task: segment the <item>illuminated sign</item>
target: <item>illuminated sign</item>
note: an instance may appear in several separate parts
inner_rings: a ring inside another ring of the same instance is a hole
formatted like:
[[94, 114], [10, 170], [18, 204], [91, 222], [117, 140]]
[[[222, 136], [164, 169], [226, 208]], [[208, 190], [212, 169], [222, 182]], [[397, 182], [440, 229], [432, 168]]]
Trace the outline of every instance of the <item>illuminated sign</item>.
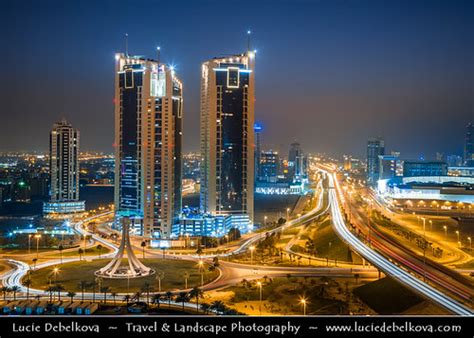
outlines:
[[151, 75], [150, 91], [151, 91], [150, 95], [156, 97], [162, 97], [166, 95], [166, 76], [165, 72], [161, 71], [157, 72], [152, 72]]

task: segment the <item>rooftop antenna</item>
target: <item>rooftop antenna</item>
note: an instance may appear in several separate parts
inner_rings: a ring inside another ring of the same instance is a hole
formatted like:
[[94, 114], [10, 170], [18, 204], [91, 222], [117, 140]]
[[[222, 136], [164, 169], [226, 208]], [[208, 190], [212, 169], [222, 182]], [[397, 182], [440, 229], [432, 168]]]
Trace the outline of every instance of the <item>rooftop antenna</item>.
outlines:
[[126, 33], [125, 36], [125, 54], [127, 58], [128, 56], [128, 33]]
[[250, 42], [251, 30], [248, 30], [247, 33], [247, 51], [250, 51]]
[[161, 48], [160, 46], [157, 46], [157, 58], [158, 66], [160, 62], [160, 58]]

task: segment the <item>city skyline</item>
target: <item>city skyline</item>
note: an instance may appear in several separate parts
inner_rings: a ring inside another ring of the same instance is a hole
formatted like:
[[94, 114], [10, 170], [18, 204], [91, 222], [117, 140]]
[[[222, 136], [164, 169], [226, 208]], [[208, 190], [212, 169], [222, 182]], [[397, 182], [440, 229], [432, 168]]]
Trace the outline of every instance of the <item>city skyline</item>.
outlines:
[[[109, 18], [102, 23], [92, 9], [105, 9], [111, 14], [124, 15], [105, 3], [94, 5], [62, 4], [60, 8], [71, 21], [57, 17], [54, 10], [56, 3], [49, 0], [37, 11], [28, 11], [28, 24], [21, 30], [13, 30], [6, 40], [13, 46], [7, 53], [7, 65], [16, 60], [22, 62], [22, 67], [7, 67], [7, 77], [13, 84], [2, 108], [6, 120], [0, 138], [1, 150], [47, 150], [47, 143], [42, 136], [52, 122], [65, 116], [83, 132], [83, 149], [111, 152], [113, 140], [113, 86], [109, 85], [114, 52], [124, 51], [124, 34], [129, 33], [129, 48], [132, 53], [153, 57], [156, 45], [161, 45], [163, 62], [175, 64], [182, 77], [187, 98], [184, 128], [184, 151], [198, 151], [199, 128], [195, 128], [199, 120], [199, 64], [211, 56], [242, 49], [246, 44], [246, 30], [252, 29], [251, 43], [257, 50], [259, 81], [256, 85], [256, 120], [262, 122], [264, 143], [277, 146], [298, 141], [310, 152], [322, 152], [339, 155], [350, 153], [362, 157], [367, 137], [381, 136], [404, 157], [417, 158], [422, 154], [427, 158], [434, 157], [435, 152], [462, 155], [464, 130], [472, 115], [472, 96], [468, 95], [473, 73], [468, 57], [472, 52], [472, 36], [467, 13], [473, 5], [460, 1], [455, 7], [438, 2], [426, 9], [419, 1], [395, 10], [393, 4], [382, 8], [376, 4], [368, 8], [353, 2], [330, 4], [323, 2], [316, 4], [301, 3], [297, 10], [283, 2], [271, 8], [266, 4], [256, 4], [246, 20], [223, 30], [212, 39], [204, 41], [200, 38], [207, 24], [190, 20], [172, 32], [167, 28], [150, 23], [150, 31], [142, 35], [134, 24], [119, 27]], [[183, 8], [182, 19], [193, 18], [191, 12], [203, 15], [213, 2]], [[21, 126], [39, 149], [31, 149], [31, 145], [9, 131]], [[35, 53], [24, 53], [26, 34], [43, 43], [34, 46]], [[81, 38], [75, 30], [78, 17], [90, 26]], [[25, 91], [35, 93], [20, 107], [14, 103]], [[283, 26], [278, 35], [267, 33], [274, 20]], [[354, 31], [349, 33], [344, 26], [342, 18], [352, 19]], [[51, 20], [43, 20], [40, 31], [31, 31], [42, 14]], [[22, 5], [11, 3], [5, 13], [18, 13]], [[57, 87], [57, 91], [44, 90], [39, 78]], [[298, 67], [289, 66], [281, 69], [279, 65], [289, 60], [298, 60]], [[54, 47], [65, 47], [52, 58], [45, 51]], [[315, 95], [307, 96], [297, 93], [298, 85]], [[164, 12], [173, 12], [174, 6], [168, 5], [160, 7]], [[55, 23], [65, 28], [65, 32], [53, 32]], [[31, 77], [31, 71], [40, 62], [36, 79]], [[295, 29], [291, 23], [305, 21], [304, 27]], [[100, 34], [92, 34], [98, 25], [105, 26]], [[264, 20], [252, 20], [265, 12], [268, 18]], [[282, 102], [276, 103], [273, 97], [286, 97]], [[21, 85], [12, 76], [25, 78]], [[34, 122], [27, 125], [21, 123], [26, 118]], [[293, 123], [285, 123], [288, 116], [292, 116]], [[186, 49], [178, 42], [185, 40]], [[346, 129], [346, 121], [354, 127]], [[308, 123], [298, 123], [303, 117]], [[89, 17], [80, 15], [90, 11]], [[287, 12], [289, 20], [282, 20]], [[351, 60], [344, 58], [350, 52]], [[306, 21], [312, 15], [314, 20]], [[418, 14], [423, 10], [422, 19]]]

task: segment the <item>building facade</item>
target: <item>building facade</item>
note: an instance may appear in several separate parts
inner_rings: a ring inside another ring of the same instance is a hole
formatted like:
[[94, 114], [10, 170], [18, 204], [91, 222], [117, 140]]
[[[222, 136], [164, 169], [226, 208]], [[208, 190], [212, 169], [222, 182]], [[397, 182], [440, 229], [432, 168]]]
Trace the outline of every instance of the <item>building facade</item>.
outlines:
[[224, 57], [215, 58], [203, 63], [201, 71], [200, 145], [201, 153], [201, 182], [200, 204], [201, 212], [215, 215], [238, 214], [248, 215], [251, 223], [253, 221], [254, 205], [254, 176], [255, 172], [254, 163], [255, 159], [254, 146], [254, 74], [255, 56], [254, 52], [248, 51], [246, 53]]
[[300, 143], [295, 142], [290, 145], [288, 161], [289, 167], [289, 175], [291, 179], [295, 182], [300, 182], [307, 178], [307, 159], [302, 149]]
[[464, 157], [464, 165], [468, 167], [474, 167], [474, 124], [470, 122], [467, 126], [466, 134], [465, 138]]
[[65, 120], [54, 124], [50, 134], [50, 201], [43, 204], [43, 211], [48, 214], [55, 213], [63, 214], [81, 212], [85, 210], [84, 201], [79, 201], [79, 143], [80, 139], [78, 130]]
[[379, 178], [380, 172], [380, 165], [379, 156], [384, 155], [385, 151], [384, 140], [380, 138], [373, 138], [368, 140], [367, 147], [367, 183], [374, 186]]
[[447, 163], [440, 161], [411, 161], [405, 160], [403, 166], [403, 176], [406, 177], [429, 176], [447, 176], [448, 170]]
[[137, 233], [148, 238], [170, 238], [173, 223], [178, 223], [181, 210], [182, 146], [183, 91], [182, 85], [173, 68], [151, 59], [119, 53], [116, 57], [115, 72], [115, 208], [118, 218], [125, 216], [131, 219], [131, 229]]

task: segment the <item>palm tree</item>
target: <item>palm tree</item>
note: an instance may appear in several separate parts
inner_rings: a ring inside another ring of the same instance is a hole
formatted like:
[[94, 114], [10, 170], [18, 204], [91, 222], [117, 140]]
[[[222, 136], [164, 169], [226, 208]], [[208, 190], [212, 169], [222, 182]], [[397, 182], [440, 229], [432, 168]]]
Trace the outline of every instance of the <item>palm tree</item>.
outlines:
[[137, 302], [141, 301], [140, 300], [140, 298], [142, 294], [140, 291], [138, 291], [134, 294], [133, 298], [136, 299]]
[[202, 303], [200, 307], [202, 307], [200, 308], [204, 311], [205, 315], [206, 313], [207, 315], [210, 308], [210, 304], [204, 303]]
[[222, 301], [218, 300], [217, 301], [213, 301], [210, 306], [210, 309], [220, 313], [224, 313], [223, 312], [226, 308], [225, 304]]
[[101, 244], [98, 244], [96, 248], [97, 248], [99, 255], [99, 260], [101, 257], [101, 255], [103, 247]]
[[73, 300], [76, 295], [76, 293], [72, 291], [69, 291], [67, 294], [68, 298], [69, 296], [72, 303], [73, 301]]
[[203, 296], [203, 294], [202, 290], [198, 287], [194, 287], [189, 293], [189, 297], [194, 298], [196, 298], [196, 309], [198, 313], [199, 311], [199, 298]]
[[173, 293], [171, 291], [167, 291], [165, 295], [168, 300], [169, 308], [171, 305], [171, 300], [173, 296]]
[[184, 292], [180, 292], [176, 298], [175, 301], [178, 302], [182, 302], [182, 308], [184, 312], [184, 306], [185, 302], [188, 302], [190, 298], [189, 297], [188, 293]]
[[143, 259], [145, 259], [145, 254], [146, 242], [144, 241], [141, 242], [142, 251]]
[[58, 301], [61, 301], [61, 291], [63, 291], [65, 289], [63, 285], [61, 284], [56, 284], [54, 287], [55, 291], [59, 292], [58, 293]]
[[152, 288], [150, 284], [151, 283], [146, 282], [143, 284], [142, 291], [146, 293], [146, 302], [148, 305], [149, 301], [149, 294], [152, 290]]
[[111, 292], [111, 295], [113, 299], [114, 305], [115, 307], [116, 303], [116, 299], [117, 293], [115, 292]]
[[108, 286], [102, 286], [100, 290], [104, 295], [103, 300], [105, 304], [106, 302], [106, 296], [109, 291], [110, 291], [110, 287]]
[[3, 300], [6, 301], [6, 297], [9, 292], [10, 292], [10, 288], [6, 286], [3, 286], [3, 288], [2, 286], [0, 290], [3, 294]]
[[157, 294], [153, 295], [152, 299], [152, 303], [157, 305], [158, 309], [160, 307], [160, 303], [162, 296], [160, 294]]
[[12, 286], [10, 289], [11, 292], [13, 292], [13, 300], [16, 301], [16, 294], [19, 290], [20, 292], [20, 287], [19, 287], [15, 285], [16, 286]]
[[81, 300], [84, 301], [84, 296], [85, 290], [88, 286], [88, 281], [84, 280], [83, 280], [79, 282], [79, 287], [81, 290]]
[[360, 277], [360, 275], [361, 274], [358, 273], [354, 274], [355, 282], [357, 285], [358, 283], [358, 281]]
[[80, 260], [82, 260], [82, 256], [84, 252], [85, 251], [81, 248], [79, 248], [78, 251], [79, 257], [80, 255]]
[[49, 302], [52, 303], [53, 291], [54, 293], [55, 289], [53, 286], [49, 286], [46, 290], [48, 293], [49, 291]]
[[126, 294], [128, 295], [126, 295], [123, 297], [123, 301], [126, 302], [126, 306], [128, 307], [129, 303], [131, 298], [130, 295]]
[[93, 297], [92, 296], [92, 301], [95, 302], [95, 298], [96, 286], [96, 281], [94, 280], [90, 282], [89, 285], [90, 286], [92, 287]]
[[32, 285], [32, 281], [31, 278], [26, 279], [23, 283], [27, 288], [26, 297], [27, 300], [29, 300], [29, 294], [30, 286]]

